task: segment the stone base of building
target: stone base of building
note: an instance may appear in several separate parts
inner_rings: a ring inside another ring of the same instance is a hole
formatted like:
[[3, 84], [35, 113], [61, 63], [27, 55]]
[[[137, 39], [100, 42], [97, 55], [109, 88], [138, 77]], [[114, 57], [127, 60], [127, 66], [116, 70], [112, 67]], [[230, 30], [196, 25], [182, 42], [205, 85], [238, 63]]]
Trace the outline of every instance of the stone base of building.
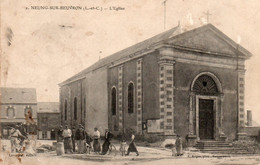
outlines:
[[216, 140], [221, 141], [227, 141], [227, 136], [223, 133], [222, 132]]
[[247, 140], [248, 138], [247, 134], [243, 132], [239, 132], [237, 135], [238, 140]]
[[188, 146], [191, 147], [195, 145], [197, 141], [197, 136], [195, 135], [188, 135], [187, 138]]

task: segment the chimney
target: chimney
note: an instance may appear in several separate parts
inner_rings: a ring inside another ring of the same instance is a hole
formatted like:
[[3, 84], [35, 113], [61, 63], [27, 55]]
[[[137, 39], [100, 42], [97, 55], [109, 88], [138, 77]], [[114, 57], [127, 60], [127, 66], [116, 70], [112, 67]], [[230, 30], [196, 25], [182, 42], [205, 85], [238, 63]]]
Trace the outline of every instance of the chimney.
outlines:
[[247, 126], [252, 126], [252, 111], [251, 110], [247, 110]]

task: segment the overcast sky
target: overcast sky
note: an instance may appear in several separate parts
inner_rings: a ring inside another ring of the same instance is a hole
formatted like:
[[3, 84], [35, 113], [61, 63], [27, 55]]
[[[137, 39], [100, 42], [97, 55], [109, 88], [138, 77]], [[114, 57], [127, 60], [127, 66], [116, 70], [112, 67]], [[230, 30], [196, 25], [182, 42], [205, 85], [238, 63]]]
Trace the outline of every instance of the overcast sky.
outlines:
[[[58, 101], [59, 95], [59, 88], [57, 84], [61, 82], [97, 61], [99, 56], [104, 57], [164, 31], [164, 9], [162, 4], [163, 0], [1, 0], [1, 45], [2, 49], [1, 68], [1, 86], [14, 87], [35, 87], [37, 90], [38, 101]], [[190, 29], [203, 25], [206, 21], [206, 12], [210, 11], [209, 22], [215, 26], [236, 42], [238, 42], [245, 48], [251, 52], [253, 56], [246, 64], [246, 109], [253, 110], [253, 119], [260, 123], [260, 89], [259, 85], [260, 79], [259, 69], [260, 59], [259, 55], [260, 49], [260, 15], [259, 11], [260, 7], [260, 1], [258, 0], [188, 0], [168, 0], [166, 11], [166, 30], [176, 26], [179, 20], [183, 28]], [[30, 10], [31, 6], [62, 6], [75, 5], [91, 7], [121, 7], [125, 9], [120, 11], [103, 11], [91, 10], [87, 11], [77, 10]]]

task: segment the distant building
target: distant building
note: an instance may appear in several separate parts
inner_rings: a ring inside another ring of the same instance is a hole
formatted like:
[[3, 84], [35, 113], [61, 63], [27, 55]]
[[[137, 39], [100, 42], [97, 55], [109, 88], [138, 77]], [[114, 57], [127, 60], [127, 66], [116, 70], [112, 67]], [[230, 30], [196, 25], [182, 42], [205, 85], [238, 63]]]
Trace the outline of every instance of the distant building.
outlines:
[[57, 102], [38, 102], [38, 139], [47, 139], [52, 140], [56, 139], [57, 128], [58, 129], [60, 125], [60, 118], [59, 103]]
[[122, 50], [110, 56], [101, 59], [96, 63], [68, 79], [60, 84], [60, 105], [63, 124], [68, 124], [74, 126], [79, 123], [83, 124], [88, 131], [92, 131], [95, 126], [103, 133], [104, 129], [108, 128], [116, 135], [128, 130], [132, 130], [141, 135], [146, 134], [162, 136], [174, 136], [177, 134], [188, 139], [192, 143], [199, 140], [217, 140], [226, 138], [231, 139], [243, 138], [245, 135], [242, 131], [246, 121], [244, 109], [244, 101], [245, 61], [250, 58], [252, 54], [232, 40], [211, 24], [208, 24], [189, 31], [183, 32], [179, 26]]
[[36, 126], [37, 122], [37, 104], [36, 89], [32, 88], [0, 88], [1, 92], [1, 103], [0, 101], [1, 109], [0, 123], [1, 125], [1, 134], [3, 138], [7, 138], [9, 136], [10, 132], [10, 128], [22, 124], [26, 125], [26, 129], [28, 134], [36, 134], [37, 132]]

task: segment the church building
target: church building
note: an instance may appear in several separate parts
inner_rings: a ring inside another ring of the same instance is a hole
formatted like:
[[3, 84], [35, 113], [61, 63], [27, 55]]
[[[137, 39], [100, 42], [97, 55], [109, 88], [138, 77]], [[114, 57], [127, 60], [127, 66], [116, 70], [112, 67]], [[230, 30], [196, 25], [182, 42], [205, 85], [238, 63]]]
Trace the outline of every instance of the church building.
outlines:
[[178, 135], [193, 140], [209, 139], [213, 140], [228, 139], [233, 140], [238, 138], [243, 135], [243, 128], [245, 124], [244, 99], [245, 73], [245, 60], [250, 58], [252, 54], [232, 40], [211, 24], [208, 24], [189, 31], [182, 32], [180, 26], [178, 26], [134, 45], [102, 59], [74, 76], [59, 84], [60, 88], [60, 100], [61, 120], [63, 125], [76, 126], [78, 123], [84, 125], [87, 131], [91, 133], [96, 126], [102, 134], [105, 128], [109, 128], [113, 134], [119, 134], [129, 129], [133, 130], [138, 134], [147, 134], [164, 136], [168, 137]]

